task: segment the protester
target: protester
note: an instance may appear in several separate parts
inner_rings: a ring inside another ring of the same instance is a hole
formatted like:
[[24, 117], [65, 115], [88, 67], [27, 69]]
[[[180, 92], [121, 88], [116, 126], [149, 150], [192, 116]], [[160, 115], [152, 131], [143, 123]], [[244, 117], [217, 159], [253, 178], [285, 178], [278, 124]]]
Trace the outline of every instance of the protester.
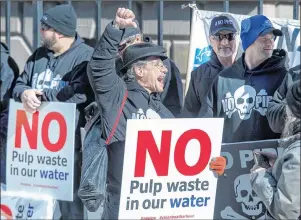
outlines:
[[262, 140], [279, 138], [279, 134], [274, 133], [271, 129], [266, 118], [266, 113], [269, 101], [276, 90], [279, 87], [287, 72], [285, 65], [286, 53], [282, 50], [273, 50], [274, 46], [275, 38], [282, 35], [281, 31], [273, 27], [269, 19], [262, 15], [257, 15], [243, 20], [241, 24], [241, 33], [240, 35], [244, 52], [242, 56], [230, 67], [220, 72], [218, 76], [214, 81], [207, 98], [207, 102], [203, 109], [200, 110], [200, 117], [221, 117], [225, 119], [224, 123], [223, 138], [224, 143]]
[[231, 16], [227, 14], [223, 14], [217, 16], [212, 19], [209, 30], [209, 38], [212, 49], [211, 57], [209, 61], [201, 65], [196, 69], [191, 72], [191, 77], [188, 91], [185, 98], [185, 102], [183, 112], [183, 117], [190, 117], [194, 118], [198, 116], [200, 110], [203, 103], [206, 102], [206, 95], [214, 79], [218, 74], [222, 70], [230, 66], [234, 63], [237, 53], [237, 46], [236, 36], [239, 30], [238, 24], [235, 19]]
[[282, 83], [275, 93], [272, 100], [269, 103], [267, 111], [267, 118], [270, 126], [272, 130], [276, 133], [282, 133], [284, 127], [286, 115], [285, 114], [285, 108], [286, 102], [285, 98], [287, 93], [288, 87], [295, 81], [299, 79], [300, 79], [300, 70], [301, 66], [299, 65], [298, 65], [290, 69]]
[[1, 42], [0, 47], [0, 51], [1, 55], [0, 57], [1, 61], [0, 74], [0, 150], [1, 158], [0, 156], [1, 166], [1, 183], [5, 183], [6, 171], [6, 143], [7, 139], [8, 119], [8, 108], [9, 100], [11, 97], [12, 89], [14, 88], [15, 82], [19, 74], [19, 70], [18, 66], [14, 60], [9, 54], [9, 48], [5, 44]]
[[[115, 66], [115, 60], [122, 37], [126, 28], [131, 27], [137, 28], [137, 24], [134, 21], [135, 15], [130, 9], [119, 8], [114, 21], [108, 24], [102, 36], [98, 42], [87, 69], [90, 82], [94, 91], [99, 109], [102, 111], [102, 127], [103, 135], [108, 145], [108, 154], [107, 195], [102, 219], [118, 219], [119, 205], [123, 166], [123, 161], [125, 138], [127, 119], [150, 119], [173, 118], [172, 113], [162, 104], [158, 93], [163, 92], [164, 83], [164, 79], [167, 69], [162, 61], [167, 58], [165, 54], [166, 50], [162, 47], [149, 43], [140, 43], [132, 45], [126, 48], [122, 56], [124, 66], [121, 70], [124, 74], [123, 79], [118, 75]], [[226, 163], [224, 158], [218, 157], [211, 165], [214, 171], [222, 173], [225, 167]]]
[[287, 102], [286, 111], [287, 118], [286, 119], [281, 141], [279, 146], [284, 148], [284, 152], [277, 158], [271, 168], [266, 169], [256, 165], [255, 164], [251, 171], [251, 183], [253, 189], [263, 202], [267, 209], [266, 219], [296, 219], [300, 218], [300, 139], [301, 125], [300, 121], [301, 117], [301, 95], [300, 80], [296, 80], [288, 90], [286, 98]]
[[[72, 6], [66, 4], [62, 4], [54, 7], [45, 12], [41, 20], [41, 29], [42, 43], [43, 47], [38, 48], [28, 60], [26, 64], [23, 72], [17, 80], [13, 94], [14, 100], [22, 102], [25, 109], [29, 112], [34, 112], [39, 108], [42, 102], [55, 102], [76, 103], [77, 112], [76, 117], [75, 151], [74, 186], [76, 192], [79, 184], [79, 176], [81, 163], [80, 158], [80, 150], [81, 146], [80, 135], [80, 127], [83, 127], [85, 123], [84, 114], [84, 108], [91, 98], [93, 98], [93, 94], [89, 94], [89, 82], [86, 73], [87, 64], [91, 57], [93, 49], [84, 43], [76, 31], [77, 17]], [[74, 202], [60, 202], [60, 206], [63, 219], [83, 219], [83, 206], [76, 193], [74, 193]]]

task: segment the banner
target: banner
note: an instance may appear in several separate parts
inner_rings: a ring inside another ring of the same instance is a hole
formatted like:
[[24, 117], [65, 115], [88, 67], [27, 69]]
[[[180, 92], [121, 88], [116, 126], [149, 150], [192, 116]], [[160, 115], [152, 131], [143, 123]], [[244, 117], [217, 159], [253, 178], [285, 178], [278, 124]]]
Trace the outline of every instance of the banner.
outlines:
[[[48, 196], [44, 195], [24, 192], [19, 192], [5, 191], [1, 189], [1, 202], [0, 206], [1, 210], [1, 220], [24, 219], [53, 219], [53, 217], [60, 218], [60, 212], [58, 208], [58, 204]], [[54, 215], [55, 210], [57, 214]]]
[[75, 104], [70, 104], [55, 102], [47, 103], [43, 103], [37, 112], [31, 114], [26, 112], [23, 108], [22, 103], [17, 103], [10, 99], [7, 149], [6, 180], [8, 191], [17, 191], [22, 190], [28, 192], [40, 193], [48, 195], [57, 200], [73, 201], [74, 158], [75, 119]]
[[[185, 95], [187, 91], [189, 86], [191, 71], [195, 69], [200, 65], [210, 60], [211, 53], [211, 49], [208, 36], [209, 36], [209, 29], [210, 23], [213, 17], [217, 15], [222, 14], [222, 12], [218, 12], [198, 10], [193, 10], [193, 15], [191, 20], [192, 24], [191, 27], [190, 44], [188, 66], [186, 78], [186, 84]], [[289, 59], [288, 64], [290, 68], [300, 65], [300, 20], [273, 18], [269, 18], [273, 24], [274, 27], [282, 30], [283, 36], [277, 38], [275, 42], [275, 48], [281, 49], [279, 48], [285, 49], [288, 53], [288, 57]], [[236, 20], [240, 29], [241, 21], [250, 16], [227, 13], [233, 16]], [[240, 42], [240, 38], [238, 35], [236, 39], [239, 46], [237, 49], [238, 55], [239, 57], [242, 53], [242, 47]]]
[[273, 152], [271, 153], [281, 155], [284, 148], [278, 148], [278, 140], [264, 140], [266, 141], [243, 142], [231, 144], [222, 144], [221, 155], [227, 158], [227, 165], [224, 176], [219, 177], [217, 187], [215, 209], [214, 219], [235, 219], [239, 220], [248, 219], [265, 219], [264, 217], [266, 209], [260, 198], [255, 193], [252, 189], [250, 182], [250, 169], [254, 166], [253, 155], [253, 150]]
[[189, 119], [135, 120], [128, 120], [127, 125], [125, 149], [122, 182], [122, 187], [119, 214], [119, 219], [213, 219], [217, 179], [216, 174], [209, 170], [209, 163], [212, 158], [220, 155], [222, 133], [223, 129], [223, 119], [214, 118], [216, 119]]

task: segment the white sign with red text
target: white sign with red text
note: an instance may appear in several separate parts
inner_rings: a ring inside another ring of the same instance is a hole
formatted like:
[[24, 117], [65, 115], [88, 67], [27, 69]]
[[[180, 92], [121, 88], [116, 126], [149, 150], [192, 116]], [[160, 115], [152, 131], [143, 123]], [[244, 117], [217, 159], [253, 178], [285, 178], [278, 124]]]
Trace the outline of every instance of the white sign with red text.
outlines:
[[11, 100], [9, 110], [8, 140], [7, 141], [7, 153], [6, 172], [7, 190], [12, 191], [23, 190], [29, 192], [37, 192], [51, 196], [54, 199], [68, 201], [73, 201], [73, 184], [74, 162], [75, 115], [75, 104], [54, 102], [42, 104], [38, 111], [32, 114], [25, 111], [21, 103], [18, 103]]
[[127, 126], [121, 196], [119, 214], [119, 219], [213, 219], [217, 181], [217, 176], [209, 168], [209, 163], [212, 157], [220, 156], [223, 127], [223, 119], [218, 118], [210, 119], [173, 119], [127, 120]]
[[48, 196], [18, 191], [18, 192], [5, 191], [1, 191], [1, 202], [0, 206], [1, 212], [1, 220], [24, 219], [53, 219], [54, 213], [55, 211], [59, 212], [58, 218], [60, 216], [60, 212], [58, 208], [58, 203]]

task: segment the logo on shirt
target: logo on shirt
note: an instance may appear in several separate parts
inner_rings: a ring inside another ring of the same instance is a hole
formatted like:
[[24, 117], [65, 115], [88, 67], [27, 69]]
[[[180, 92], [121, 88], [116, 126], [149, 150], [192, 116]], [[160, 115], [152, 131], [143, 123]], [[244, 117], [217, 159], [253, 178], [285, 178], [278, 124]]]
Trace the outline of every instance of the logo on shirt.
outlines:
[[38, 89], [43, 90], [41, 89], [46, 89], [50, 88], [51, 89], [55, 88], [57, 89], [61, 89], [67, 85], [68, 85], [68, 82], [62, 80], [61, 76], [60, 75], [56, 75], [54, 79], [53, 77], [54, 73], [49, 69], [47, 69], [47, 70], [40, 73], [36, 73], [33, 75], [32, 88]]
[[201, 48], [196, 48], [195, 55], [194, 64], [193, 68], [195, 69], [202, 64], [205, 63], [210, 60], [212, 49], [210, 45], [209, 46], [199, 49]]
[[234, 92], [234, 96], [229, 92], [227, 93], [225, 97], [222, 101], [222, 106], [224, 111], [228, 117], [229, 118], [231, 118], [234, 112], [238, 112], [240, 119], [244, 120], [248, 120], [251, 116], [253, 110], [257, 111], [258, 112], [263, 116], [267, 115], [266, 114], [267, 109], [269, 101], [272, 99], [272, 96], [268, 96], [267, 92], [263, 89], [257, 94], [256, 95], [256, 91], [252, 86], [246, 85], [244, 85], [240, 87]]
[[145, 115], [143, 109], [139, 108], [137, 111], [137, 113], [132, 113], [132, 119], [161, 119], [160, 115], [158, 113], [151, 109], [147, 109], [146, 113]]

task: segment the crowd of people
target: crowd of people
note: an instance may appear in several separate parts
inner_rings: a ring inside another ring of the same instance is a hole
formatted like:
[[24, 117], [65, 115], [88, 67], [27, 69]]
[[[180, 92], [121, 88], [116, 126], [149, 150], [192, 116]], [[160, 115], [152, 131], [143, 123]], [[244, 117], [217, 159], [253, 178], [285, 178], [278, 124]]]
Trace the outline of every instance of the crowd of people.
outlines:
[[[121, 188], [126, 127], [127, 119], [194, 118], [224, 118], [223, 143], [227, 143], [273, 139], [283, 139], [281, 147], [285, 148], [284, 153], [280, 155], [270, 168], [254, 166], [250, 172], [250, 179], [252, 186], [267, 208], [266, 217], [274, 219], [297, 219], [300, 215], [300, 112], [301, 108], [300, 73], [300, 65], [292, 70], [287, 69], [287, 52], [282, 49], [274, 49], [274, 44], [277, 37], [282, 36], [281, 30], [274, 28], [270, 20], [265, 15], [255, 15], [243, 20], [240, 29], [236, 20], [228, 14], [222, 14], [214, 17], [211, 22], [208, 36], [212, 50], [211, 59], [192, 72], [188, 91], [184, 99], [180, 72], [175, 63], [167, 57], [165, 48], [152, 43], [151, 38], [143, 36], [133, 12], [129, 9], [119, 8], [113, 21], [109, 23], [94, 48], [86, 44], [76, 31], [77, 17], [72, 6], [63, 4], [47, 10], [41, 19], [41, 29], [42, 45], [30, 56], [20, 74], [17, 66], [7, 52], [8, 48], [1, 42], [1, 130], [1, 182], [5, 183], [5, 159], [9, 105], [10, 98], [23, 103], [24, 108], [31, 113], [38, 110], [42, 102], [63, 102], [76, 104], [75, 159], [74, 202], [59, 202], [63, 219], [83, 219], [83, 204], [77, 194], [80, 182], [81, 166], [86, 158], [81, 155], [81, 142], [80, 128], [87, 126], [93, 119], [97, 118], [99, 127], [96, 134], [107, 148], [108, 162], [106, 185], [106, 197], [102, 219], [118, 219], [119, 204]], [[213, 172], [222, 175], [226, 166], [226, 160], [223, 156], [211, 159], [209, 166]], [[238, 57], [239, 36], [244, 53]]]

